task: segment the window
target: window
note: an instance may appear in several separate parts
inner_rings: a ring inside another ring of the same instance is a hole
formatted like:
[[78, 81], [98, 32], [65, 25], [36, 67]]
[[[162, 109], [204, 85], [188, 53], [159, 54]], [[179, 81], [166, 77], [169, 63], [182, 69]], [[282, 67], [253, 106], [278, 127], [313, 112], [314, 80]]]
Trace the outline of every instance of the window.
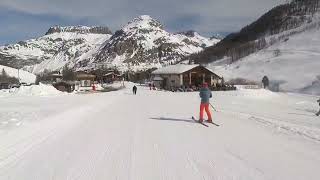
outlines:
[[81, 87], [90, 87], [91, 85], [91, 81], [89, 80], [81, 80]]

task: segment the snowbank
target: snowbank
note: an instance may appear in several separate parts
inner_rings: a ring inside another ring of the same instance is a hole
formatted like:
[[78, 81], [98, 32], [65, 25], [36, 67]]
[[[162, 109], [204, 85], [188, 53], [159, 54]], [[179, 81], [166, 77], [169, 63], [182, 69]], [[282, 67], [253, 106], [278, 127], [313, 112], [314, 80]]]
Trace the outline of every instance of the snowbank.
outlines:
[[247, 98], [252, 99], [270, 99], [279, 97], [279, 94], [265, 89], [241, 89], [241, 88], [236, 91], [229, 91], [221, 92], [221, 95], [226, 96], [234, 96]]
[[121, 81], [116, 81], [118, 82], [115, 82], [111, 84], [103, 84], [102, 87], [107, 88], [112, 88], [119, 89], [123, 87], [124, 85], [125, 87], [128, 82], [125, 82], [125, 83]]
[[302, 89], [300, 92], [306, 94], [316, 95], [320, 95], [320, 80], [315, 82], [310, 86], [308, 86]]
[[19, 87], [21, 88], [15, 88], [8, 90], [1, 90], [0, 93], [0, 97], [13, 96], [46, 96], [59, 95], [66, 94], [56, 89], [51, 85], [39, 84], [41, 85], [23, 86]]

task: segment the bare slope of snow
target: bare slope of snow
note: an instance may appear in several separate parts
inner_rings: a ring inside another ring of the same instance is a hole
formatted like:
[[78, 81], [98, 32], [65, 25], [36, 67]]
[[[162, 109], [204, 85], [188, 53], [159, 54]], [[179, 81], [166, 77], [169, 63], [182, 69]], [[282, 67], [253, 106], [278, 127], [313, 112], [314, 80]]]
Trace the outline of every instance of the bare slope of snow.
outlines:
[[35, 75], [26, 71], [22, 70], [15, 69], [10, 67], [0, 65], [0, 72], [2, 72], [2, 70], [6, 70], [5, 71], [9, 76], [13, 77], [20, 78], [20, 81], [26, 83], [35, 83], [36, 77]]
[[263, 76], [267, 75], [272, 82], [280, 84], [280, 90], [287, 91], [300, 92], [320, 95], [319, 83], [320, 83], [320, 32], [319, 26], [314, 28], [289, 37], [281, 42], [275, 44], [268, 48], [244, 58], [230, 65], [220, 65], [224, 62], [216, 62], [211, 64], [211, 66], [219, 65], [219, 67], [214, 67], [215, 71], [226, 78], [229, 79], [240, 77], [260, 82]]
[[320, 120], [313, 115], [318, 106], [315, 102], [315, 97], [310, 96], [267, 93], [263, 90], [251, 91], [219, 92], [215, 93], [212, 102], [219, 111], [213, 114], [215, 122], [221, 124], [220, 128], [212, 125], [208, 128], [193, 122], [190, 117], [198, 114], [198, 106], [199, 102], [198, 93], [178, 93], [150, 91], [138, 85], [138, 96], [133, 96], [131, 91], [132, 85], [127, 83], [128, 88], [122, 91], [98, 94], [50, 97], [12, 97], [2, 98], [0, 104], [0, 134], [0, 180], [49, 179], [55, 180], [62, 179], [94, 180], [111, 179], [150, 179], [154, 180], [167, 179], [201, 180], [205, 179], [234, 180], [285, 180], [299, 180], [303, 179], [318, 180], [320, 175], [318, 168], [320, 161]]

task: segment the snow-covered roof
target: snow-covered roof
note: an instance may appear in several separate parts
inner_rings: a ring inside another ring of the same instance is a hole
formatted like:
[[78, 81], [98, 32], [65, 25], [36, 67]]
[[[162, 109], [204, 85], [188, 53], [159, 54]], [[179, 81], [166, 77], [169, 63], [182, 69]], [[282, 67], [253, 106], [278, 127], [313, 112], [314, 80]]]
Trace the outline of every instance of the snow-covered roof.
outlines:
[[114, 75], [116, 73], [112, 72], [110, 72], [103, 75], [104, 76]]
[[194, 68], [200, 66], [198, 65], [192, 65], [180, 64], [176, 64], [178, 65], [173, 65], [161, 68], [156, 70], [151, 73], [154, 74], [180, 74], [190, 70]]
[[51, 76], [56, 77], [62, 77], [63, 75], [62, 74], [54, 73], [55, 74], [51, 74]]
[[162, 81], [164, 79], [162, 78], [163, 77], [157, 76], [153, 78], [153, 81]]
[[[178, 65], [173, 65], [161, 68], [156, 70], [151, 73], [155, 75], [168, 74], [181, 74], [192, 69], [197, 67], [201, 65], [195, 64], [196, 65], [180, 64], [176, 64]], [[203, 66], [206, 69], [212, 73], [214, 73], [213, 70], [212, 70], [208, 68]]]

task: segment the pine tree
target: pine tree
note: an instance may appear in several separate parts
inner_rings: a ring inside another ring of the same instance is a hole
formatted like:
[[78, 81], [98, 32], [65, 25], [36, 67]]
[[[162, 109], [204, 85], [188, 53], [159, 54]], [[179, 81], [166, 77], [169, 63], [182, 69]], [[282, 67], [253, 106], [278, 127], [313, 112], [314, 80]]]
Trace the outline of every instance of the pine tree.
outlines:
[[0, 82], [6, 82], [8, 78], [8, 76], [4, 69], [3, 68], [0, 76]]
[[76, 80], [75, 79], [75, 73], [71, 70], [73, 69], [70, 69], [66, 66], [63, 68], [62, 75], [63, 80], [70, 81]]
[[8, 77], [7, 73], [5, 71], [3, 67], [2, 71], [1, 76], [5, 78]]

